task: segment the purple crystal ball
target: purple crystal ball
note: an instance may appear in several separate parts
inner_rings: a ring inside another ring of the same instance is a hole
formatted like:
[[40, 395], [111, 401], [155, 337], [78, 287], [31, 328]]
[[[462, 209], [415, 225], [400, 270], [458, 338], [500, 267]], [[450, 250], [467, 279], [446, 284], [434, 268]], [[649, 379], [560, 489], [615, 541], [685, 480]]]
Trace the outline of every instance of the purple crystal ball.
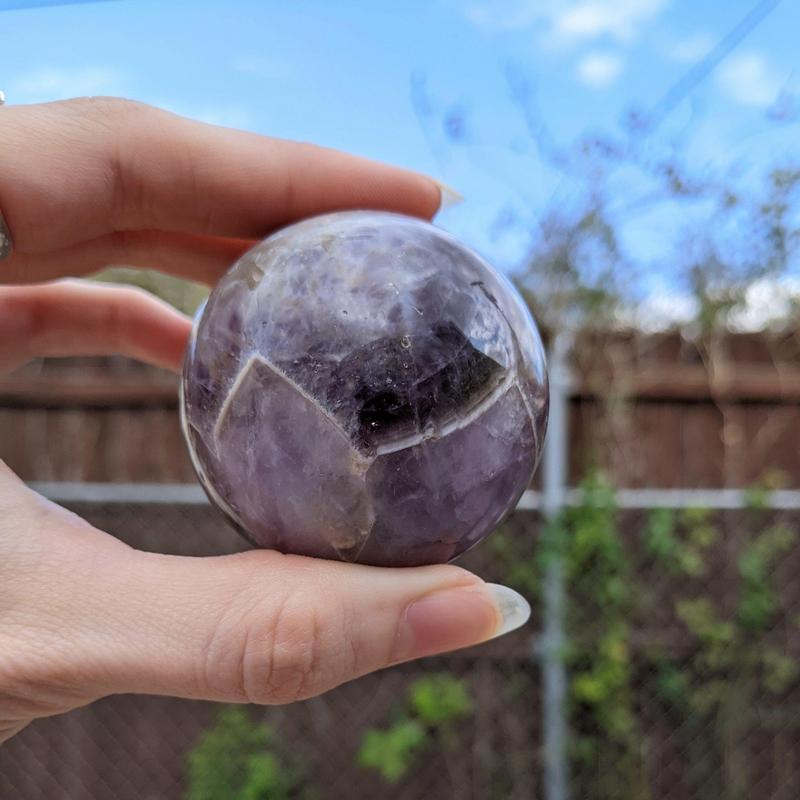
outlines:
[[485, 537], [514, 507], [531, 480], [542, 447], [548, 408], [547, 379], [542, 344], [535, 324], [515, 289], [481, 258], [434, 225], [396, 214], [354, 211], [312, 218], [281, 230], [248, 251], [218, 283], [198, 319], [186, 358], [182, 388], [183, 427], [197, 474], [211, 500], [253, 544], [286, 552], [386, 566], [408, 566], [450, 561]]

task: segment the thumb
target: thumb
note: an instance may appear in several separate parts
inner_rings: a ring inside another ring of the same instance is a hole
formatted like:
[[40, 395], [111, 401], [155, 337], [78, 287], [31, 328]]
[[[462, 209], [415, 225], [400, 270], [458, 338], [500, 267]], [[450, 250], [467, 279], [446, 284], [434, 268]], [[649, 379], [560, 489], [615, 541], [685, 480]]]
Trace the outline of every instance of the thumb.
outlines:
[[531, 611], [526, 601], [512, 589], [484, 582], [470, 573], [453, 566], [390, 569], [340, 563], [262, 551], [215, 558], [183, 558], [131, 551], [110, 595], [97, 605], [105, 644], [97, 658], [96, 680], [108, 693], [136, 692], [263, 704], [285, 703], [319, 694], [343, 682], [399, 662], [465, 647], [498, 636], [524, 624]]

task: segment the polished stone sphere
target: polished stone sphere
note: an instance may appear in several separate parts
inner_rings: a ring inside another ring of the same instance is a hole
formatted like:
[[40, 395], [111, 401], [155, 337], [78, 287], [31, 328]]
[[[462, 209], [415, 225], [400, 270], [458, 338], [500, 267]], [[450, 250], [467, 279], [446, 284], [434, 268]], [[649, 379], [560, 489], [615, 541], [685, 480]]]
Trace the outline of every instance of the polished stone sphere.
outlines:
[[197, 474], [211, 500], [252, 544], [285, 552], [378, 565], [407, 566], [450, 561], [486, 536], [511, 512], [532, 478], [542, 447], [548, 408], [547, 378], [541, 341], [534, 322], [514, 288], [476, 254], [433, 225], [397, 214], [351, 211], [312, 218], [278, 231], [245, 254], [219, 282], [198, 318], [186, 357], [182, 387], [183, 427]]

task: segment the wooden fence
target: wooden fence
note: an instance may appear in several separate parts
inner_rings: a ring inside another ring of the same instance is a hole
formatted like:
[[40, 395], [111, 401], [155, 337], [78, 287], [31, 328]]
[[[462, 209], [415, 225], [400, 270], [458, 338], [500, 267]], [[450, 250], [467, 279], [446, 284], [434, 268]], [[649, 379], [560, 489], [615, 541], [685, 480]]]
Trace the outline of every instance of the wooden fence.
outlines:
[[[584, 337], [575, 347], [575, 384], [571, 393], [570, 479], [577, 482], [591, 464], [604, 467], [615, 486], [665, 488], [743, 487], [761, 480], [767, 471], [781, 471], [788, 487], [800, 487], [800, 336], [794, 332], [777, 335], [731, 335], [716, 347], [715, 361], [709, 362], [701, 348], [675, 334], [645, 337], [623, 334]], [[120, 359], [84, 359], [36, 363], [0, 381], [0, 456], [26, 481], [194, 482], [194, 477], [178, 427], [176, 378], [170, 374]]]

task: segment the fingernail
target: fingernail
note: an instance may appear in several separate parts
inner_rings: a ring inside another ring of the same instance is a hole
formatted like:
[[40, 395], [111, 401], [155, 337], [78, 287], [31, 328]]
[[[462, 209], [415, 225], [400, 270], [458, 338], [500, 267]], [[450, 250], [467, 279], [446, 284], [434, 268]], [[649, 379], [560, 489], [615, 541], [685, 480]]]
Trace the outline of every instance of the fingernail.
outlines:
[[1, 211], [0, 214], [0, 261], [10, 256], [12, 248], [12, 242], [10, 232]]
[[439, 211], [452, 207], [464, 201], [464, 197], [457, 191], [448, 185], [436, 179], [432, 179], [440, 190], [440, 200]]
[[397, 637], [394, 661], [400, 661], [455, 650], [489, 640], [505, 634], [521, 626], [530, 617], [530, 607], [523, 597], [509, 588], [494, 584], [478, 584], [436, 591], [410, 604], [403, 615]]
[[491, 638], [496, 638], [515, 630], [527, 622], [531, 614], [531, 607], [525, 598], [514, 590], [503, 585], [487, 583], [486, 586], [489, 590], [494, 600], [501, 621]]

